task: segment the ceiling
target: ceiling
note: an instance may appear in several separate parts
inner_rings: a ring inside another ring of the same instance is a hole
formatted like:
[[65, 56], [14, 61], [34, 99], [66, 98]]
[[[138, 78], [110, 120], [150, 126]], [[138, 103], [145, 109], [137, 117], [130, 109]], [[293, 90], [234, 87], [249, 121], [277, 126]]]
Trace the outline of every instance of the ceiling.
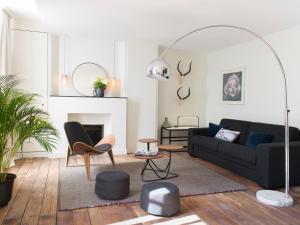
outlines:
[[10, 9], [10, 13], [15, 17], [29, 18], [32, 19], [39, 19], [40, 17], [35, 0], [0, 0], [0, 5], [9, 9]]
[[[300, 25], [300, 0], [87, 0], [36, 0], [36, 4], [45, 28], [49, 31], [55, 33], [80, 36], [91, 36], [105, 39], [126, 40], [143, 40], [167, 46], [180, 36], [198, 27], [215, 24], [228, 24], [242, 26], [251, 29], [259, 34], [264, 35], [280, 31], [295, 26]], [[222, 28], [199, 33], [180, 43], [176, 47], [191, 50], [196, 50], [207, 51], [225, 47], [249, 40], [253, 37], [245, 33]], [[35, 0], [7, 0], [7, 2], [28, 2], [32, 3]]]

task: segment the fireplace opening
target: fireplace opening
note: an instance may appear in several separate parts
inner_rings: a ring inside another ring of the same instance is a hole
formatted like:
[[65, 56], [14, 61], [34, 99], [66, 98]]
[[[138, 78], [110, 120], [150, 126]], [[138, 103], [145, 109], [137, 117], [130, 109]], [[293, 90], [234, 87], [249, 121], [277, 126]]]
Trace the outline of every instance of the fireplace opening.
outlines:
[[104, 126], [103, 124], [95, 125], [87, 124], [83, 124], [83, 126], [91, 139], [94, 145], [98, 143], [103, 137]]

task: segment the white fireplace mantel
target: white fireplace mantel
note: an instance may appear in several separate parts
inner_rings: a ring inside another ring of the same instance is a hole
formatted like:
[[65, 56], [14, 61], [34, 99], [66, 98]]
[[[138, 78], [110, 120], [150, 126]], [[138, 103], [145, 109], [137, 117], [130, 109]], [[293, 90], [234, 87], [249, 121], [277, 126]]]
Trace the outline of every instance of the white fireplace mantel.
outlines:
[[116, 143], [113, 149], [114, 154], [127, 154], [126, 143], [126, 126], [127, 98], [123, 98], [119, 97], [115, 98], [102, 98], [78, 96], [50, 96], [49, 99], [48, 109], [52, 123], [58, 130], [60, 134], [60, 139], [56, 147], [56, 149], [52, 154], [53, 157], [64, 157], [67, 151], [68, 143], [64, 130], [64, 123], [73, 120], [83, 123], [94, 124], [104, 124], [104, 135], [110, 134], [114, 134], [116, 138]]

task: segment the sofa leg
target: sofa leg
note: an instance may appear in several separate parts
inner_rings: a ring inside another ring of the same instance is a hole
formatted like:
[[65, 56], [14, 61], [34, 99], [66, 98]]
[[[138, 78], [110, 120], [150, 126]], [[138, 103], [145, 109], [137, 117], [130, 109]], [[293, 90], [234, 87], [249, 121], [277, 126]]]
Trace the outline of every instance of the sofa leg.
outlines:
[[86, 171], [87, 177], [89, 181], [90, 179], [90, 154], [86, 153], [84, 155], [84, 159]]

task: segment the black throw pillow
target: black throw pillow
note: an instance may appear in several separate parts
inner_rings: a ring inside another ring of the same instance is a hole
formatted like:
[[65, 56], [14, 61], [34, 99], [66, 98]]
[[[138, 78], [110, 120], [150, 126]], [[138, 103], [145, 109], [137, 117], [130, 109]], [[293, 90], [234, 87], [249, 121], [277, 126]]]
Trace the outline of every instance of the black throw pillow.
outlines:
[[258, 144], [269, 143], [272, 141], [273, 136], [269, 134], [258, 132], [252, 131], [249, 135], [246, 142], [246, 146], [252, 148], [256, 148], [256, 147]]
[[215, 137], [215, 136], [221, 128], [225, 128], [221, 125], [218, 125], [213, 123], [209, 123], [208, 136], [211, 137]]

